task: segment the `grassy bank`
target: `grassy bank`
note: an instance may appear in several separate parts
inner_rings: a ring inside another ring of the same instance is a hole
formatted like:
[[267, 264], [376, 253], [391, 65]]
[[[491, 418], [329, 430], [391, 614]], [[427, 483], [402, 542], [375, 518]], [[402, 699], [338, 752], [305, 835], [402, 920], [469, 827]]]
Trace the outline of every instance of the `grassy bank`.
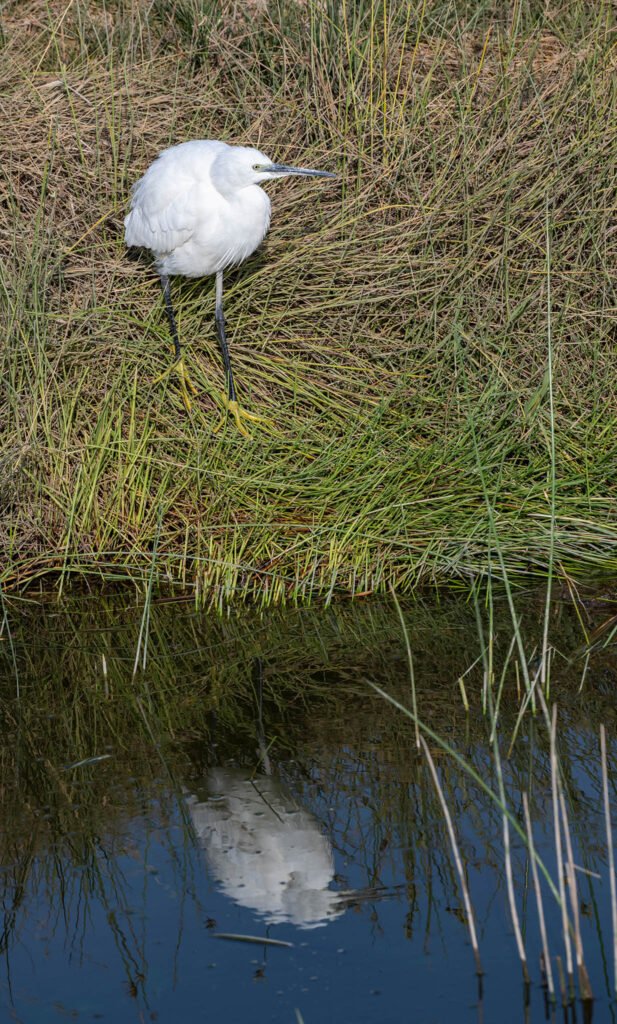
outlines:
[[[0, 157], [3, 328], [0, 356], [0, 583], [6, 589], [45, 575], [178, 580], [221, 602], [238, 593], [269, 601], [398, 587], [486, 573], [500, 555], [508, 572], [545, 572], [553, 557], [560, 573], [616, 573], [617, 363], [615, 359], [616, 169], [614, 10], [608, 3], [487, 3], [289, 2], [248, 5], [200, 2], [88, 4], [50, 2], [3, 5], [0, 80], [6, 114]], [[161, 147], [198, 136], [255, 144], [277, 159], [338, 171], [336, 183], [292, 181], [272, 187], [273, 225], [264, 247], [226, 283], [230, 343], [243, 403], [275, 424], [245, 440], [232, 426], [215, 434], [223, 377], [213, 329], [213, 282], [175, 282], [180, 330], [199, 395], [188, 415], [174, 375], [154, 383], [170, 363], [170, 345], [158, 284], [146, 258], [129, 258], [122, 242], [122, 220], [130, 187]]]

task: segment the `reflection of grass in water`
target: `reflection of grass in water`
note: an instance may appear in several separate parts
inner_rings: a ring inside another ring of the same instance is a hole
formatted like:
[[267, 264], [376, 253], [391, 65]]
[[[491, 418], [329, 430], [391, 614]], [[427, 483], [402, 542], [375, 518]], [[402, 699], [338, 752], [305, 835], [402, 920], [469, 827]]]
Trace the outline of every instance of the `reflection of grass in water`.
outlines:
[[[473, 764], [420, 718], [417, 711], [415, 680], [409, 637], [406, 636], [412, 697], [412, 707], [407, 707], [373, 682], [368, 683], [384, 699], [413, 722], [417, 737], [419, 729], [440, 746], [500, 808], [503, 828], [503, 851], [510, 913], [527, 993], [530, 985], [527, 956], [521, 929], [513, 879], [510, 833], [511, 823], [527, 845], [528, 856], [533, 862], [533, 878], [546, 967], [543, 972], [550, 998], [554, 999], [555, 995], [546, 934], [542, 898], [537, 872], [539, 866], [561, 910], [568, 983], [567, 992], [560, 968], [562, 1002], [564, 1006], [574, 1001], [575, 993], [572, 948], [574, 943], [580, 995], [585, 1004], [591, 1004], [593, 995], [585, 961], [580, 923], [578, 890], [568, 810], [564, 794], [563, 769], [557, 752], [557, 706], [555, 702], [550, 717], [545, 697], [550, 687], [550, 664], [547, 624], [550, 620], [550, 583], [545, 608], [540, 664], [532, 681], [525, 653], [519, 618], [514, 609], [510, 587], [507, 591], [509, 609], [512, 616], [514, 636], [506, 660], [506, 666], [516, 642], [521, 663], [521, 674], [525, 682], [522, 709], [535, 708], [534, 695], [539, 702], [550, 735], [550, 772], [557, 870], [555, 883], [535, 848], [529, 804], [530, 793], [523, 791], [525, 831], [508, 806], [501, 759], [497, 709], [494, 699], [495, 681], [492, 662], [483, 652], [484, 675], [483, 694], [488, 703], [495, 788], [476, 769]], [[474, 917], [450, 811], [429, 749], [423, 734], [421, 742], [446, 822], [467, 914], [467, 922], [478, 973], [481, 969]], [[610, 885], [615, 965], [614, 987], [617, 991], [617, 913], [612, 845], [612, 840], [606, 844]], [[606, 829], [609, 834], [611, 828], [606, 776], [605, 731], [601, 724], [601, 755]], [[493, 599], [489, 591], [490, 619], [492, 625]], [[480, 638], [483, 644], [483, 632], [476, 605]], [[516, 732], [523, 715], [519, 711]], [[405, 632], [405, 622], [399, 614]]]
[[[362, 851], [368, 886], [378, 884], [387, 852], [401, 849], [411, 933], [418, 908], [418, 892], [439, 878], [455, 906], [457, 888], [434, 790], [415, 751], [414, 731], [399, 710], [367, 695], [366, 679], [377, 681], [392, 699], [410, 704], [408, 664], [400, 623], [390, 604], [340, 605], [319, 611], [307, 609], [217, 618], [195, 612], [187, 602], [173, 601], [150, 603], [146, 668], [132, 677], [143, 609], [112, 601], [85, 600], [61, 605], [8, 604], [15, 658], [5, 643], [0, 648], [6, 680], [1, 710], [6, 738], [1, 765], [6, 827], [0, 838], [2, 861], [14, 864], [14, 876], [22, 890], [44, 881], [52, 903], [66, 890], [70, 864], [86, 863], [88, 891], [79, 893], [87, 903], [93, 892], [113, 904], [121, 880], [100, 882], [100, 836], [114, 836], [143, 810], [143, 793], [159, 793], [161, 834], [174, 853], [164, 825], [183, 784], [189, 787], [207, 765], [230, 758], [254, 768], [258, 764], [254, 667], [259, 658], [263, 671], [263, 715], [270, 755], [285, 782], [322, 820], [334, 845], [353, 859]], [[460, 841], [465, 868], [475, 862], [470, 830], [501, 879], [500, 809], [488, 807], [479, 782], [494, 778], [494, 741], [511, 750], [503, 762], [504, 788], [514, 823], [523, 828], [515, 794], [527, 792], [533, 828], [541, 826], [550, 796], [550, 757], [542, 714], [518, 716], [525, 686], [517, 690], [516, 658], [511, 657], [510, 610], [494, 598], [488, 616], [483, 609], [485, 658], [479, 657], [475, 607], [447, 597], [438, 607], [420, 602], [402, 609], [414, 662], [418, 713], [439, 742], [445, 740], [475, 773], [465, 776], [453, 760], [438, 758], [441, 783], [455, 823], [466, 822]], [[576, 771], [582, 762], [600, 792], [600, 765], [586, 723], [603, 718], [615, 736], [615, 712], [610, 651], [599, 652], [590, 664], [584, 688], [578, 693], [581, 661], [569, 667], [565, 655], [580, 648], [581, 633], [576, 610], [564, 603], [553, 609], [550, 639], [554, 647], [552, 694], [560, 703], [560, 767], [578, 846], [592, 866], [603, 859], [606, 838], [579, 798]], [[542, 646], [543, 600], [530, 595], [519, 623], [526, 657]], [[135, 939], [118, 915], [114, 922], [136, 963]], [[482, 714], [482, 702], [493, 694], [507, 663], [499, 706], [488, 701], [488, 714]], [[457, 679], [476, 661], [464, 680], [471, 710], [465, 715]], [[108, 752], [112, 758], [68, 771], [63, 767]], [[14, 702], [14, 660], [22, 680], [22, 699]], [[524, 871], [520, 846], [515, 846], [515, 879]], [[9, 943], [19, 914], [18, 906], [7, 922]], [[76, 901], [79, 881], [71, 878], [68, 889]], [[310, 777], [313, 760], [319, 767], [319, 785]], [[601, 621], [607, 614], [602, 607], [592, 610]], [[332, 819], [331, 806], [346, 810]], [[366, 793], [372, 812], [366, 820]]]

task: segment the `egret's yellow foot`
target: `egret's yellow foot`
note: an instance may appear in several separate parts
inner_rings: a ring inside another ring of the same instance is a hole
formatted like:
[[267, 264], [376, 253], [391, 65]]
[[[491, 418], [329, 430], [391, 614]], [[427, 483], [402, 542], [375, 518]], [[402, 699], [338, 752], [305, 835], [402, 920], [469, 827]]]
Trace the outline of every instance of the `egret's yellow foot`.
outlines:
[[272, 424], [267, 418], [251, 413], [241, 407], [237, 401], [229, 399], [227, 396], [222, 396], [223, 401], [224, 411], [220, 421], [214, 429], [216, 433], [226, 422], [228, 414], [232, 416], [240, 433], [247, 437], [252, 436], [242, 421], [243, 419], [252, 422], [261, 423], [271, 428]]
[[175, 365], [180, 377], [183, 402], [188, 412], [191, 411], [192, 406], [190, 394], [197, 395], [198, 390], [192, 381], [184, 364], [182, 357]]
[[192, 381], [185, 366], [183, 357], [173, 363], [160, 375], [152, 383], [157, 384], [174, 371], [177, 371], [180, 377], [182, 397], [186, 409], [190, 412], [192, 408], [190, 394], [196, 395], [199, 393]]

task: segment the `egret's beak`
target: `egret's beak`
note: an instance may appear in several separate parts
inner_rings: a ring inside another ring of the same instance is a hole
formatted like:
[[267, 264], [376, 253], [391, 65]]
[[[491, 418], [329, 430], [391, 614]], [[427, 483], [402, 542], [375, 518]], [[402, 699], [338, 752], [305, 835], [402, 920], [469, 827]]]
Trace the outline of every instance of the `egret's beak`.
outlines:
[[262, 170], [275, 176], [299, 175], [304, 176], [328, 178], [336, 178], [335, 174], [330, 172], [304, 168], [300, 168], [281, 164], [273, 164], [263, 166]]

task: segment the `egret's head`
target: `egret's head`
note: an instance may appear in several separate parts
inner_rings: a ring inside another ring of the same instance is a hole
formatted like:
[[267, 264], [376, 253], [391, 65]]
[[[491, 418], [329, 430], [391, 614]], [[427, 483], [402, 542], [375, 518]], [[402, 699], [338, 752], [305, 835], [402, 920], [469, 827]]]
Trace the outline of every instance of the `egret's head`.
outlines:
[[211, 173], [214, 183], [221, 192], [233, 191], [254, 184], [259, 184], [277, 178], [293, 175], [333, 178], [337, 176], [329, 172], [296, 167], [274, 163], [260, 151], [251, 147], [228, 147], [217, 156], [212, 166]]

